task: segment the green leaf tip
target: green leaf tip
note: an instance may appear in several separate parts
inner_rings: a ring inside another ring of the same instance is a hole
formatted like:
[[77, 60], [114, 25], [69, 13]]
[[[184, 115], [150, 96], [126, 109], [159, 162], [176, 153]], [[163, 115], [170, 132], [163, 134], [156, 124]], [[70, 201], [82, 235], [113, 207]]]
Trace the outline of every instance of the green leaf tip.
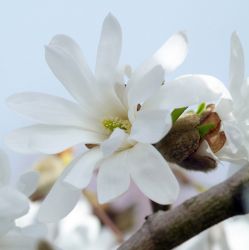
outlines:
[[172, 121], [173, 125], [177, 120], [184, 112], [188, 107], [180, 107], [182, 108], [177, 108], [173, 110], [171, 114]]
[[203, 102], [198, 106], [196, 113], [196, 114], [200, 115], [206, 108], [206, 104], [207, 103]]
[[215, 128], [215, 125], [211, 123], [207, 124], [205, 124], [198, 126], [198, 130], [201, 138], [202, 138], [206, 135], [212, 130]]

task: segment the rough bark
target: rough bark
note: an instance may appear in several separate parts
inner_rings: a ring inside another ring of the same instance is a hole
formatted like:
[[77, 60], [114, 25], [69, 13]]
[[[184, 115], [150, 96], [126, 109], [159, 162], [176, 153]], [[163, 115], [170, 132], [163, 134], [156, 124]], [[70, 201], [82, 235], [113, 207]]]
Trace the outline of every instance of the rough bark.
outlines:
[[127, 241], [118, 248], [120, 250], [168, 250], [177, 246], [208, 228], [224, 220], [237, 215], [241, 215], [246, 213], [244, 197], [245, 189], [248, 191], [249, 179], [249, 166], [242, 169], [229, 179], [205, 192], [194, 197], [184, 202], [184, 203], [173, 209], [168, 211], [160, 211], [149, 216], [143, 226]]

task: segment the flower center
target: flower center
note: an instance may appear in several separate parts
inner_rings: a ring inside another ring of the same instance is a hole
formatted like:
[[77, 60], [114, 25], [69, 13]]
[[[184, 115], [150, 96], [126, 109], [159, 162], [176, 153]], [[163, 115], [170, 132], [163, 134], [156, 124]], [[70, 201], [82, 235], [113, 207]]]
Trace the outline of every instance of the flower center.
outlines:
[[102, 123], [105, 128], [112, 132], [115, 130], [113, 129], [119, 128], [125, 130], [126, 133], [129, 133], [131, 128], [131, 122], [130, 124], [129, 120], [123, 119], [121, 119], [117, 117], [109, 119], [107, 119], [103, 120]]

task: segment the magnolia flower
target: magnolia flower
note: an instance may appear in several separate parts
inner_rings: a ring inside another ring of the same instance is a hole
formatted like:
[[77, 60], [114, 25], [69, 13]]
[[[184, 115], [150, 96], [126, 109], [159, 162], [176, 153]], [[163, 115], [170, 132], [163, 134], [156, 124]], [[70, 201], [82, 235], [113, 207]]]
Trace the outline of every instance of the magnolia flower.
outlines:
[[244, 55], [242, 46], [240, 41], [238, 35], [234, 32], [231, 37], [231, 50], [230, 59], [229, 86], [229, 90], [233, 99], [233, 106], [231, 111], [226, 113], [226, 120], [224, 124], [227, 131], [229, 131], [230, 136], [229, 138], [230, 146], [226, 145], [218, 156], [222, 159], [236, 162], [241, 164], [249, 160], [249, 126], [248, 121], [249, 117], [248, 113], [249, 111], [248, 107], [249, 87], [249, 78], [245, 79]]
[[[218, 152], [213, 152], [206, 141], [203, 142], [201, 153], [210, 153], [214, 159], [235, 163], [242, 165], [249, 160], [249, 153], [248, 149], [249, 143], [248, 110], [247, 104], [248, 100], [248, 79], [244, 80], [244, 59], [243, 50], [239, 39], [236, 33], [233, 33], [231, 39], [231, 46], [229, 84], [227, 91], [227, 98], [222, 98], [213, 110], [218, 113], [222, 129], [225, 137], [224, 144]], [[231, 173], [235, 172], [231, 168]]]
[[40, 240], [45, 235], [46, 231], [45, 226], [39, 223], [24, 227], [17, 226], [18, 219], [27, 214], [29, 210], [29, 201], [28, 197], [35, 191], [37, 184], [38, 180], [38, 176], [36, 172], [31, 171], [26, 173], [21, 176], [16, 186], [17, 187], [12, 187], [9, 182], [10, 182], [10, 168], [8, 159], [4, 152], [0, 150], [0, 177], [1, 175], [0, 184], [0, 250], [38, 250], [37, 247]]
[[0, 236], [4, 235], [11, 229], [15, 226], [15, 220], [20, 217], [27, 213], [29, 209], [29, 201], [28, 196], [33, 193], [36, 187], [36, 183], [38, 178], [37, 174], [34, 172], [29, 172], [21, 176], [15, 188], [10, 185], [10, 168], [8, 159], [4, 152], [0, 150], [0, 177], [1, 175], [0, 184], [0, 201], [1, 199], [0, 206]]
[[125, 192], [128, 188], [132, 179], [145, 195], [157, 203], [166, 204], [172, 203], [178, 195], [179, 186], [167, 163], [157, 150], [151, 145], [157, 142], [165, 136], [171, 127], [171, 112], [175, 107], [179, 107], [197, 104], [203, 101], [210, 101], [217, 100], [223, 94], [223, 87], [215, 78], [201, 75], [187, 75], [164, 84], [164, 73], [172, 71], [183, 62], [187, 53], [187, 40], [185, 35], [181, 32], [174, 35], [150, 58], [137, 69], [133, 71], [127, 66], [124, 71], [129, 75], [128, 81], [124, 82], [122, 71], [118, 66], [121, 49], [122, 33], [119, 23], [112, 15], [108, 15], [104, 21], [97, 53], [95, 76], [87, 65], [79, 47], [72, 39], [64, 35], [56, 35], [45, 49], [46, 60], [52, 71], [74, 98], [76, 103], [59, 97], [38, 93], [23, 93], [12, 96], [8, 99], [8, 103], [11, 108], [39, 122], [38, 124], [16, 130], [7, 137], [7, 144], [13, 149], [23, 153], [40, 152], [50, 154], [54, 154], [80, 143], [86, 144], [89, 150], [81, 155], [70, 164], [61, 176], [43, 203], [39, 216], [41, 220], [52, 221], [57, 220], [68, 214], [76, 204], [81, 194], [81, 190], [87, 186], [95, 169], [99, 168], [97, 183], [98, 198], [101, 203], [109, 201]]
[[[214, 123], [215, 127], [214, 132], [212, 130], [209, 136], [208, 134], [202, 142], [197, 152], [198, 155], [209, 156], [217, 162], [221, 161], [225, 161], [238, 164], [242, 167], [249, 159], [249, 128], [248, 121], [249, 117], [248, 113], [249, 111], [247, 103], [248, 103], [249, 91], [249, 79], [245, 79], [244, 70], [244, 55], [241, 43], [237, 34], [233, 32], [231, 39], [230, 69], [229, 80], [229, 84], [228, 88], [223, 90], [223, 95], [215, 105], [212, 105], [211, 116], [207, 118], [207, 122]], [[230, 174], [234, 172], [234, 166], [229, 169]]]

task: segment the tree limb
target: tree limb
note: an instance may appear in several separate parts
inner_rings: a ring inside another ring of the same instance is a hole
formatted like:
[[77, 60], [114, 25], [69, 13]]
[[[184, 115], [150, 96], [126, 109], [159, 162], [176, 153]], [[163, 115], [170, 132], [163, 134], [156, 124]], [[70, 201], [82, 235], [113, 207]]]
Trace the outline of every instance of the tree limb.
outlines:
[[244, 198], [244, 190], [249, 184], [249, 165], [239, 171], [233, 176], [227, 180], [203, 193], [189, 199], [174, 209], [167, 211], [160, 211], [149, 216], [143, 226], [127, 241], [118, 248], [118, 250], [169, 250], [177, 246], [208, 228], [224, 220], [237, 215], [241, 215], [246, 213]]

